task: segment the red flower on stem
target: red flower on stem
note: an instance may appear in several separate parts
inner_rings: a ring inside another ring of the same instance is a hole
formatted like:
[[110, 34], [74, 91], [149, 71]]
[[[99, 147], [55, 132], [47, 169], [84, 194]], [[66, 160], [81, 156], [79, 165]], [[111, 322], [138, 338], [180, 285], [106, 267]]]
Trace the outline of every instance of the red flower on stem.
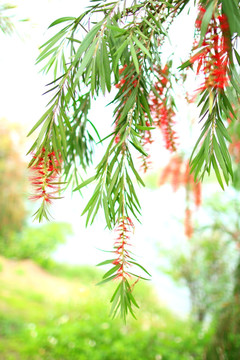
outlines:
[[131, 259], [130, 252], [126, 249], [129, 245], [130, 233], [133, 232], [134, 226], [132, 220], [128, 217], [123, 216], [118, 223], [118, 224], [115, 230], [118, 234], [114, 244], [115, 254], [117, 255], [116, 259], [112, 262], [115, 265], [119, 265], [115, 279], [120, 279], [124, 280], [131, 275], [127, 272], [127, 268], [131, 265], [128, 261]]
[[59, 192], [59, 177], [61, 169], [61, 159], [58, 155], [58, 160], [54, 151], [47, 154], [44, 147], [41, 152], [38, 156], [33, 155], [35, 161], [33, 165], [32, 165], [30, 169], [33, 174], [30, 178], [30, 181], [35, 193], [29, 197], [32, 200], [38, 200], [42, 198], [43, 204], [50, 204], [52, 200], [57, 198], [55, 194]]
[[[229, 83], [229, 75], [228, 71], [229, 63], [229, 54], [228, 56], [230, 37], [229, 26], [227, 18], [224, 14], [217, 17], [213, 15], [208, 26], [208, 28], [203, 41], [201, 50], [191, 57], [190, 61], [192, 64], [197, 63], [197, 74], [201, 72], [204, 74], [205, 80], [202, 86], [199, 90], [203, 91], [207, 89], [224, 89]], [[205, 8], [199, 7], [199, 14], [195, 25], [198, 30], [200, 30], [203, 16], [205, 12]], [[198, 45], [194, 48], [198, 50]]]

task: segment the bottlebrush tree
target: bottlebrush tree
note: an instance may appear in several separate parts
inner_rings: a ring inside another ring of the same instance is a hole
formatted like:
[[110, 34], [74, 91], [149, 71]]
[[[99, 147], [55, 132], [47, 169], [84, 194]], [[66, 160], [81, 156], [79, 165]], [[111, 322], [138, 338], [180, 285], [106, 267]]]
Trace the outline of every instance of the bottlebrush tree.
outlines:
[[[91, 0], [87, 10], [76, 17], [64, 17], [53, 22], [50, 27], [62, 28], [57, 33], [41, 46], [41, 52], [37, 61], [43, 63], [43, 72], [53, 71], [53, 78], [48, 91], [52, 96], [45, 113], [32, 129], [29, 134], [40, 128], [35, 141], [29, 152], [34, 155], [29, 165], [33, 172], [32, 179], [35, 191], [32, 198], [42, 202], [36, 214], [38, 220], [48, 216], [48, 207], [54, 198], [58, 198], [62, 188], [74, 179], [77, 184], [74, 190], [79, 190], [91, 183], [95, 183], [95, 189], [83, 212], [86, 216], [86, 224], [92, 223], [99, 210], [104, 210], [107, 228], [115, 230], [116, 234], [111, 259], [101, 263], [111, 265], [102, 282], [113, 280], [117, 282], [117, 288], [111, 300], [113, 317], [119, 312], [125, 320], [128, 311], [134, 316], [134, 308], [137, 304], [133, 296], [133, 289], [140, 276], [134, 274], [134, 266], [146, 270], [133, 259], [129, 249], [130, 237], [134, 228], [134, 219], [140, 220], [141, 208], [135, 185], [145, 186], [136, 164], [136, 152], [141, 157], [143, 170], [148, 171], [149, 159], [148, 151], [152, 141], [152, 129], [159, 128], [162, 132], [166, 148], [173, 152], [177, 151], [177, 135], [174, 127], [176, 108], [174, 98], [174, 85], [176, 78], [186, 78], [188, 67], [203, 78], [203, 83], [196, 91], [202, 129], [187, 166], [191, 170], [184, 182], [194, 189], [193, 181], [199, 183], [212, 168], [222, 189], [234, 177], [227, 143], [232, 141], [227, 129], [227, 118], [234, 122], [238, 121], [232, 104], [238, 103], [240, 90], [238, 70], [240, 63], [240, 57], [237, 50], [237, 39], [240, 33], [240, 17], [239, 2], [235, 0], [173, 0], [163, 1], [155, 0], [125, 1]], [[194, 42], [191, 54], [186, 55], [185, 63], [180, 63], [176, 73], [171, 66], [171, 58], [165, 64], [162, 59], [161, 49], [168, 37], [169, 29], [176, 18], [187, 6], [195, 6], [198, 10], [194, 33]], [[97, 166], [95, 175], [84, 181], [79, 177], [79, 169], [87, 169], [93, 158], [94, 133], [98, 134], [97, 125], [89, 119], [89, 111], [93, 100], [102, 94], [110, 93], [115, 89], [111, 103], [116, 107], [113, 113], [113, 128], [109, 130], [109, 136], [99, 141], [106, 143], [106, 152]], [[63, 181], [59, 180], [60, 171]]]

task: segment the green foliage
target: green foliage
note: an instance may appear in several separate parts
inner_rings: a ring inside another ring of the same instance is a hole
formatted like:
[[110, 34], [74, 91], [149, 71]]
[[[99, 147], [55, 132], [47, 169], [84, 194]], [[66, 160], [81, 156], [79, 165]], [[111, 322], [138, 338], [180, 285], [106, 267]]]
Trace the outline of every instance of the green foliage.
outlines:
[[10, 245], [6, 247], [1, 245], [1, 254], [10, 258], [21, 259], [31, 259], [35, 261], [39, 264], [43, 266], [47, 266], [50, 261], [51, 256], [56, 249], [58, 245], [66, 243], [66, 237], [72, 233], [71, 226], [66, 223], [51, 223], [43, 225], [34, 227], [27, 227], [20, 233], [16, 234], [12, 237]]
[[[111, 140], [103, 158], [97, 167], [96, 176], [90, 179], [98, 182], [93, 195], [83, 212], [87, 214], [87, 223], [93, 221], [99, 209], [103, 209], [108, 227], [112, 228], [120, 217], [129, 213], [138, 218], [140, 211], [140, 205], [133, 185], [135, 179], [143, 186], [143, 182], [136, 169], [132, 157], [132, 153], [138, 152], [144, 156], [148, 156], [141, 145], [141, 138], [146, 130], [146, 120], [152, 122], [148, 101], [149, 94], [151, 90], [155, 91], [153, 83], [157, 76], [152, 73], [152, 66], [161, 66], [158, 44], [159, 39], [165, 35], [163, 24], [169, 25], [168, 15], [172, 20], [175, 14], [170, 3], [160, 5], [162, 12], [154, 12], [154, 4], [133, 4], [129, 9], [125, 3], [122, 10], [119, 1], [108, 3], [104, 1], [97, 4], [92, 0], [90, 7], [77, 18], [67, 17], [59, 19], [53, 22], [49, 27], [65, 26], [42, 46], [38, 61], [45, 63], [43, 70], [47, 72], [53, 68], [55, 80], [51, 83], [49, 91], [55, 93], [46, 112], [32, 129], [30, 134], [41, 126], [39, 134], [31, 149], [35, 151], [37, 157], [44, 147], [48, 153], [53, 149], [57, 154], [60, 149], [64, 164], [64, 171], [67, 181], [71, 181], [74, 177], [78, 184], [78, 172], [79, 164], [85, 169], [91, 161], [93, 137], [87, 129], [93, 129], [97, 134], [96, 125], [89, 120], [88, 115], [92, 98], [108, 91], [121, 80], [119, 70], [124, 69], [123, 74], [126, 84], [125, 88], [120, 88], [112, 103], [116, 106], [114, 112], [115, 131], [110, 134]], [[123, 28], [122, 23], [128, 13], [135, 15]], [[189, 1], [182, 1], [178, 9], [180, 13]], [[87, 31], [86, 27], [91, 19], [92, 27]], [[87, 181], [77, 186], [78, 190], [89, 182]], [[135, 16], [139, 16], [139, 24], [136, 23]]]
[[164, 271], [173, 278], [176, 282], [184, 285], [188, 288], [190, 295], [192, 316], [195, 321], [202, 322], [206, 319], [207, 315], [212, 315], [218, 311], [224, 302], [228, 301], [231, 295], [232, 287], [232, 269], [230, 264], [231, 252], [228, 245], [221, 237], [218, 233], [211, 232], [211, 235], [203, 235], [198, 233], [190, 242], [184, 244], [184, 250], [177, 249], [164, 253], [169, 260], [169, 266]]
[[40, 265], [50, 273], [56, 276], [59, 276], [63, 278], [80, 280], [82, 284], [88, 284], [88, 285], [92, 283], [95, 285], [99, 280], [102, 274], [102, 272], [98, 269], [89, 265], [72, 265], [61, 263], [59, 263], [49, 259], [47, 262], [41, 262], [41, 264]]
[[[40, 295], [28, 286], [21, 286], [21, 291], [17, 283], [14, 287], [8, 282], [4, 282], [4, 278], [0, 278], [1, 291], [0, 310], [0, 321], [1, 337], [0, 352], [3, 359], [10, 360], [11, 356], [20, 360], [36, 360], [40, 358], [56, 360], [60, 359], [69, 360], [83, 360], [87, 359], [98, 360], [102, 359], [111, 360], [133, 359], [150, 360], [184, 360], [193, 358], [197, 360], [201, 360], [204, 352], [204, 348], [209, 341], [210, 333], [203, 334], [199, 328], [191, 328], [189, 323], [178, 318], [159, 304], [150, 286], [139, 286], [137, 295], [142, 306], [142, 312], [138, 322], [131, 319], [126, 327], [118, 318], [114, 322], [109, 319], [106, 309], [103, 305], [112, 289], [108, 286], [104, 288], [96, 287], [94, 294], [87, 287], [84, 292], [79, 292], [81, 280], [76, 283], [69, 280], [68, 285], [76, 285], [76, 290], [71, 296], [71, 300], [59, 298], [58, 300], [52, 298], [44, 287], [44, 282], [39, 273], [35, 273], [36, 283], [41, 282], [39, 289]], [[45, 273], [45, 277], [50, 281], [50, 276]]]
[[[222, 188], [232, 180], [233, 174], [232, 164], [227, 145], [231, 140], [226, 125], [226, 120], [231, 116], [238, 121], [232, 105], [234, 101], [239, 103], [239, 84], [238, 67], [235, 60], [239, 61], [236, 46], [236, 37], [239, 33], [237, 22], [240, 16], [236, 0], [223, 1], [203, 0], [199, 2], [200, 7], [195, 39], [197, 44], [193, 49], [197, 53], [179, 67], [180, 74], [175, 75], [171, 67], [173, 62], [170, 58], [165, 66], [161, 57], [162, 45], [167, 39], [169, 28], [175, 19], [189, 4], [189, 0], [171, 1], [143, 0], [129, 4], [125, 1], [92, 1], [86, 11], [76, 17], [68, 16], [54, 21], [49, 27], [59, 29], [50, 39], [43, 44], [37, 62], [43, 64], [43, 72], [53, 71], [53, 81], [49, 84], [46, 92], [52, 94], [47, 110], [29, 132], [39, 131], [36, 140], [29, 151], [35, 153], [29, 167], [37, 165], [40, 155], [45, 151], [45, 167], [49, 156], [53, 154], [62, 165], [64, 178], [67, 184], [74, 180], [75, 190], [79, 190], [91, 183], [95, 182], [95, 189], [83, 212], [86, 216], [86, 224], [91, 224], [100, 210], [104, 213], [107, 227], [112, 230], [119, 224], [122, 218], [134, 218], [138, 220], [141, 214], [141, 207], [135, 187], [136, 183], [145, 186], [136, 166], [136, 157], [140, 156], [146, 161], [148, 154], [144, 148], [146, 136], [157, 125], [162, 126], [163, 133], [168, 135], [166, 147], [175, 151], [175, 132], [171, 129], [172, 122], [169, 118], [176, 108], [173, 96], [175, 82], [186, 75], [183, 70], [198, 60], [197, 75], [201, 69], [205, 77], [205, 82], [198, 92], [200, 96], [198, 104], [200, 111], [200, 119], [203, 123], [202, 131], [193, 150], [190, 161], [191, 171], [195, 173], [195, 181], [200, 180], [213, 169]], [[95, 121], [89, 119], [92, 100], [108, 92], [112, 94], [113, 88], [118, 88], [110, 104], [114, 105], [113, 116], [114, 129], [110, 129], [107, 137], [101, 140]], [[124, 318], [128, 309], [132, 313], [132, 305], [137, 305], [131, 293], [131, 285], [126, 281], [119, 285], [112, 299], [114, 309], [120, 307]], [[105, 153], [96, 168], [95, 174], [83, 182], [79, 169], [85, 170], [92, 161], [93, 147], [96, 136], [100, 142], [108, 141]], [[43, 200], [42, 205], [35, 215], [40, 220], [47, 215], [47, 206], [51, 200], [46, 197], [47, 176], [42, 179], [42, 191], [39, 197]], [[103, 283], [115, 278], [122, 266], [118, 262], [108, 273]], [[158, 104], [162, 94], [164, 99], [157, 111], [158, 120], [153, 119], [151, 103]]]
[[240, 291], [240, 265], [239, 261], [235, 271], [234, 282], [234, 289], [232, 297], [229, 302], [225, 303], [217, 317], [215, 327], [216, 327], [213, 338], [211, 342], [208, 347], [207, 353], [209, 357], [214, 360], [219, 358], [220, 354], [227, 360], [236, 360], [239, 358], [240, 348], [240, 303], [239, 299]]

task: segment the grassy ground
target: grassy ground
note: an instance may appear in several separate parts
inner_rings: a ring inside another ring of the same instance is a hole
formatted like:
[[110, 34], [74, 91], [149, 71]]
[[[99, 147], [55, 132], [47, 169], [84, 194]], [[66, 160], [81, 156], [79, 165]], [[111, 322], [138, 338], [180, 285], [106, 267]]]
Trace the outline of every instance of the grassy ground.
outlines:
[[[130, 318], [126, 326], [119, 319], [111, 320], [108, 316], [111, 285], [100, 287], [95, 286], [96, 272], [87, 268], [80, 269], [71, 272], [67, 267], [65, 277], [62, 277], [65, 269], [61, 268], [61, 277], [49, 273], [42, 269], [31, 261], [14, 261], [0, 258], [0, 360], [128, 360], [179, 360], [202, 359], [203, 349], [208, 338], [185, 322], [181, 321], [168, 311], [160, 306], [150, 287], [140, 286], [136, 290], [141, 309], [137, 314], [138, 322]], [[88, 280], [93, 275], [94, 281]], [[76, 279], [76, 274], [79, 274], [80, 278]]]

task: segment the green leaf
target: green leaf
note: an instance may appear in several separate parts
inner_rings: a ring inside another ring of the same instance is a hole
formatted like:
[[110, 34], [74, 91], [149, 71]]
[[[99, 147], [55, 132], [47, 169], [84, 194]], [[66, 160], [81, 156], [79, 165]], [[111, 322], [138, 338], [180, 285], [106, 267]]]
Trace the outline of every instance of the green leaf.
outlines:
[[98, 39], [94, 39], [97, 33], [100, 29], [102, 25], [102, 22], [99, 22], [89, 31], [83, 40], [76, 53], [73, 64], [74, 65], [78, 62], [82, 55], [90, 46], [93, 42], [93, 40], [95, 41]]
[[223, 9], [223, 13], [225, 13], [228, 19], [229, 27], [230, 27], [231, 35], [233, 35], [234, 33], [238, 33], [236, 34], [240, 35], [240, 22], [239, 24], [240, 14], [239, 5], [238, 1], [232, 0], [220, 0], [222, 1]]
[[156, 127], [145, 126], [137, 125], [136, 124], [136, 128], [143, 131], [148, 131], [156, 129]]
[[130, 45], [130, 49], [132, 57], [133, 62], [136, 70], [137, 74], [139, 74], [139, 65], [137, 55], [133, 44], [131, 40], [131, 38], [129, 41]]
[[49, 29], [50, 28], [63, 22], [70, 21], [74, 21], [77, 19], [74, 17], [63, 17], [61, 18], [60, 18], [56, 20], [49, 25]]
[[240, 65], [240, 56], [236, 50], [235, 48], [234, 51], [239, 67]]
[[75, 81], [73, 85], [74, 88], [79, 81], [79, 79], [82, 75], [87, 66], [93, 61], [93, 55], [95, 51], [97, 43], [97, 39], [95, 39], [95, 40], [91, 45], [86, 53], [83, 58], [80, 66], [75, 76]]
[[124, 34], [128, 31], [125, 29], [119, 28], [118, 26], [106, 25], [106, 26], [108, 29], [116, 31], [122, 34]]
[[[119, 46], [121, 47], [118, 47], [114, 55], [114, 57], [112, 57], [113, 67], [113, 71], [116, 72], [119, 60], [121, 57], [125, 49], [127, 48], [128, 44], [128, 39], [127, 39]], [[118, 77], [118, 74], [117, 75]]]
[[130, 156], [128, 158], [128, 162], [130, 167], [134, 174], [136, 178], [142, 185], [143, 186], [145, 187], [145, 185], [142, 179], [139, 174], [135, 168], [132, 160]]
[[83, 182], [74, 189], [72, 190], [75, 191], [80, 190], [81, 188], [86, 186], [96, 179], [96, 175], [95, 175], [91, 177], [90, 178]]
[[227, 130], [224, 125], [220, 119], [218, 119], [217, 124], [217, 126], [221, 132], [224, 137], [225, 137], [231, 144], [232, 140], [230, 136], [227, 131]]
[[108, 277], [116, 272], [117, 272], [117, 271], [120, 267], [122, 265], [118, 264], [117, 264], [104, 274], [103, 279], [108, 278]]
[[216, 127], [216, 132], [220, 146], [220, 150], [221, 150], [223, 156], [226, 163], [226, 165], [231, 176], [232, 178], [233, 176], [233, 172], [231, 158], [228, 150], [224, 139], [223, 136], [218, 127]]
[[110, 92], [111, 90], [111, 72], [109, 59], [108, 55], [107, 48], [104, 38], [102, 40], [102, 49], [103, 59], [102, 59], [105, 72], [105, 79], [108, 91]]
[[213, 140], [213, 145], [214, 151], [216, 155], [216, 157], [221, 168], [226, 182], [227, 185], [229, 181], [229, 179], [228, 172], [223, 158], [220, 150], [219, 149], [219, 145], [216, 140], [215, 136], [213, 136], [212, 142]]
[[109, 264], [112, 264], [115, 259], [109, 259], [111, 260], [106, 260], [102, 262], [97, 264], [96, 266], [101, 266]]
[[145, 278], [141, 276], [135, 274], [131, 272], [127, 272], [130, 274], [136, 277], [137, 278], [144, 279], [142, 280], [150, 281], [150, 279]]
[[202, 45], [203, 40], [207, 31], [209, 23], [212, 17], [215, 5], [215, 1], [211, 1], [208, 5], [206, 9], [206, 11], [203, 17], [201, 27], [200, 39], [199, 46]]
[[31, 135], [42, 123], [47, 117], [50, 114], [54, 107], [54, 105], [50, 107], [43, 115], [33, 127], [27, 135], [27, 137]]
[[59, 127], [61, 138], [61, 142], [63, 146], [63, 148], [62, 148], [66, 156], [67, 152], [67, 147], [66, 134], [63, 122], [62, 121], [61, 115], [59, 115], [58, 118]]
[[143, 148], [139, 142], [134, 139], [133, 141], [129, 141], [136, 149], [138, 151], [143, 155], [147, 157], [148, 155]]
[[[86, 221], [86, 227], [87, 227], [91, 217], [94, 209], [96, 205], [97, 210], [98, 209], [101, 203], [101, 196], [99, 192], [95, 194], [94, 195], [94, 196], [91, 203], [90, 207], [89, 207], [87, 216]], [[95, 215], [96, 217], [96, 209], [95, 212], [92, 218], [91, 224], [93, 223], [94, 217]]]
[[150, 276], [152, 275], [141, 265], [136, 262], [132, 261], [129, 261], [130, 263], [135, 265], [139, 267], [146, 273]]
[[112, 228], [111, 224], [111, 220], [109, 212], [108, 204], [108, 200], [106, 195], [105, 194], [104, 192], [103, 194], [103, 205], [105, 217], [108, 228], [110, 229]]
[[193, 63], [189, 60], [187, 60], [187, 61], [183, 63], [183, 64], [178, 67], [179, 70], [182, 70], [186, 68], [187, 67], [191, 66], [192, 64]]
[[119, 123], [121, 123], [121, 122], [133, 107], [135, 103], [136, 99], [137, 92], [138, 90], [136, 86], [128, 98], [122, 111], [121, 112], [121, 116], [119, 120]]
[[[38, 137], [37, 140], [37, 147], [40, 147], [42, 140], [52, 120], [52, 117], [49, 116], [45, 121], [42, 127]], [[43, 147], [43, 144], [42, 145]]]
[[96, 203], [97, 199], [99, 196], [99, 192], [101, 185], [101, 183], [98, 183], [93, 194], [83, 211], [82, 214], [83, 215], [88, 211], [90, 207]]
[[102, 281], [96, 284], [97, 286], [100, 285], [101, 285], [108, 282], [112, 280], [117, 276], [115, 275], [110, 276], [109, 278], [105, 279]]
[[135, 43], [143, 52], [144, 53], [151, 59], [151, 55], [147, 49], [137, 38], [138, 37], [132, 36], [132, 38]]
[[211, 159], [214, 170], [218, 181], [222, 189], [224, 190], [224, 188], [222, 180], [218, 167], [216, 160], [214, 156], [214, 155], [213, 153]]
[[110, 198], [111, 196], [111, 195], [113, 188], [114, 187], [118, 177], [121, 170], [121, 167], [119, 166], [118, 165], [113, 176], [110, 184], [108, 190], [107, 197]]
[[228, 108], [232, 114], [235, 118], [235, 119], [237, 118], [235, 113], [229, 100], [228, 101], [228, 97], [224, 94], [224, 92], [221, 93], [222, 99], [223, 101], [225, 106], [227, 107], [225, 108]]
[[206, 132], [210, 126], [211, 125], [211, 121], [208, 121], [204, 124], [203, 129], [200, 135], [200, 136], [197, 141], [192, 151], [192, 152], [189, 162], [190, 160], [190, 164], [191, 163], [193, 156], [201, 140], [204, 136]]

